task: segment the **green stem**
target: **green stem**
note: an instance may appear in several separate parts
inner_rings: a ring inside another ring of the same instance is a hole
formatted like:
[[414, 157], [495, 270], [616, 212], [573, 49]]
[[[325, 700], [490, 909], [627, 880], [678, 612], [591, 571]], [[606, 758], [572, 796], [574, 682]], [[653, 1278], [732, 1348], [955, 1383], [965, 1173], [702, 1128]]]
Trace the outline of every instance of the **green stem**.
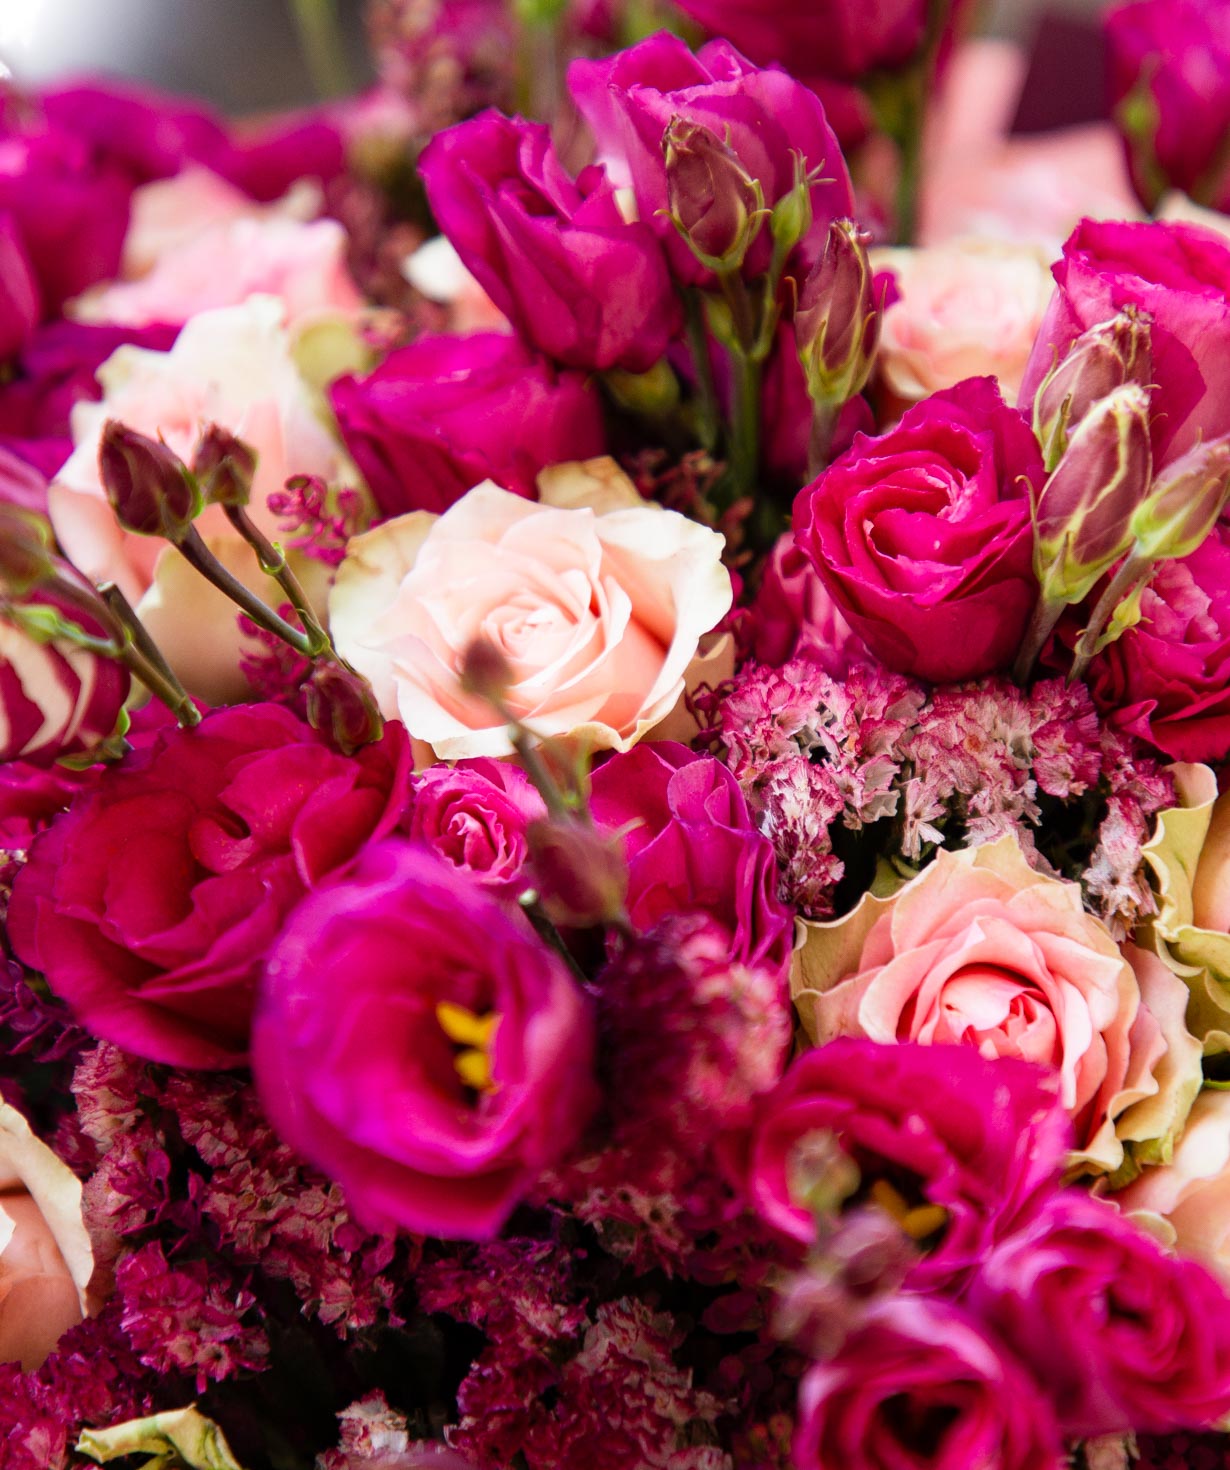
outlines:
[[1096, 605], [1089, 621], [1076, 646], [1073, 665], [1068, 677], [1069, 684], [1082, 677], [1099, 648], [1101, 635], [1120, 603], [1148, 581], [1154, 566], [1152, 559], [1130, 554], [1122, 563]]
[[312, 637], [289, 624], [228, 571], [208, 549], [194, 526], [177, 545], [177, 549], [196, 570], [229, 598], [256, 624], [288, 644], [305, 657], [314, 657], [319, 651]]
[[1012, 676], [1016, 683], [1024, 688], [1027, 684], [1035, 663], [1068, 604], [1064, 602], [1051, 602], [1039, 595], [1030, 624], [1013, 670]]
[[901, 128], [896, 138], [899, 164], [895, 193], [895, 231], [898, 244], [913, 245], [917, 234], [919, 199], [922, 171], [922, 155], [925, 112], [925, 88], [910, 80], [904, 102]]
[[705, 323], [703, 306], [698, 291], [694, 288], [686, 288], [683, 293], [687, 338], [696, 377], [697, 434], [702, 447], [711, 454], [717, 446], [720, 423], [720, 413], [709, 347], [709, 339]]
[[242, 507], [229, 505], [224, 508], [229, 521], [256, 553], [263, 572], [277, 582], [296, 612], [312, 645], [308, 656], [313, 657], [325, 653], [333, 653], [331, 640], [318, 619], [306, 593], [291, 569], [282, 548], [269, 540], [250, 518]]
[[843, 405], [815, 400], [813, 404], [812, 419], [808, 450], [808, 476], [813, 479], [828, 465], [831, 445]]
[[729, 452], [729, 475], [734, 494], [732, 500], [753, 492], [758, 482], [760, 455], [762, 399], [762, 364], [745, 353], [734, 351], [731, 355], [734, 384]]
[[120, 658], [130, 670], [175, 716], [180, 727], [190, 728], [200, 723], [201, 716], [191, 698], [122, 592], [113, 584], [106, 584], [98, 590], [119, 627], [123, 648]]
[[337, 0], [289, 0], [299, 38], [300, 48], [317, 94], [323, 99], [347, 94], [354, 90], [338, 15]]

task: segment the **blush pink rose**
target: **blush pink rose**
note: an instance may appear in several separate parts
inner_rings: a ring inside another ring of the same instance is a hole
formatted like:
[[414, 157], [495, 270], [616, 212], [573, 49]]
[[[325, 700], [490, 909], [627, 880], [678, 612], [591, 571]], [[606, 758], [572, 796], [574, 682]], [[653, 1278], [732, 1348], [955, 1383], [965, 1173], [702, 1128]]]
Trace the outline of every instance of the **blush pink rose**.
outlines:
[[1123, 953], [1103, 924], [1083, 909], [1079, 886], [1033, 872], [1013, 836], [981, 847], [940, 854], [931, 866], [888, 901], [866, 897], [851, 915], [834, 923], [808, 925], [808, 941], [799, 956], [793, 989], [805, 1030], [818, 1044], [844, 1034], [885, 1042], [902, 1041], [970, 1046], [989, 1057], [1013, 1057], [1051, 1068], [1076, 1131], [1076, 1161], [1087, 1169], [1113, 1172], [1126, 1164], [1126, 1145], [1166, 1146], [1178, 1133], [1200, 1085], [1200, 1045], [1185, 1029], [1186, 986], [1153, 955], [1129, 947]]
[[[373, 683], [382, 713], [401, 719], [409, 732], [443, 759], [509, 754], [512, 748], [504, 723], [488, 704], [463, 692], [459, 679], [462, 656], [474, 639], [486, 639], [503, 654], [513, 672], [506, 702], [540, 736], [577, 735], [593, 749], [626, 749], [675, 710], [702, 637], [724, 617], [733, 598], [719, 534], [673, 512], [645, 503], [609, 460], [555, 469], [538, 505], [485, 481], [439, 516], [414, 511], [353, 540], [330, 599], [331, 624], [338, 650]], [[574, 501], [577, 488], [582, 497], [595, 493], [604, 514]]]

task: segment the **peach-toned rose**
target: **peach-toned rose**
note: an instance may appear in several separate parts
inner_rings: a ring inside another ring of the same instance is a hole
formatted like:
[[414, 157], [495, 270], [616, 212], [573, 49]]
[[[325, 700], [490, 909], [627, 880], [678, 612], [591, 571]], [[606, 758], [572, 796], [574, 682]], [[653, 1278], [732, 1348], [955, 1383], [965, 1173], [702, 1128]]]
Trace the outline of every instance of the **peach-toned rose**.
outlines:
[[[485, 638], [503, 653], [513, 671], [508, 704], [539, 736], [575, 735], [593, 748], [626, 749], [673, 712], [701, 639], [728, 612], [732, 596], [720, 535], [677, 514], [646, 503], [609, 460], [547, 471], [538, 505], [487, 482], [474, 488], [440, 517], [422, 511], [399, 517], [352, 541], [330, 599], [331, 622], [338, 649], [372, 681], [381, 709], [444, 759], [507, 754], [512, 748], [503, 724], [488, 705], [463, 693], [458, 680], [459, 660], [472, 639]], [[601, 510], [577, 503], [597, 496]]]
[[1196, 927], [1225, 934], [1230, 933], [1230, 791], [1219, 797], [1213, 805], [1207, 833], [1201, 850], [1192, 888], [1193, 922]]
[[992, 240], [964, 239], [928, 248], [892, 248], [872, 252], [875, 269], [893, 271], [901, 296], [884, 313], [877, 366], [886, 388], [907, 405], [972, 376], [997, 376], [1006, 402], [1015, 403], [1024, 369], [1053, 288], [1046, 255], [1037, 248]]
[[1115, 1199], [1123, 1210], [1158, 1217], [1168, 1223], [1180, 1251], [1200, 1257], [1230, 1279], [1230, 1093], [1208, 1090], [1197, 1097], [1169, 1165], [1147, 1170]]
[[285, 305], [287, 322], [292, 328], [332, 314], [357, 315], [364, 302], [346, 266], [347, 236], [341, 225], [328, 218], [306, 223], [273, 215], [258, 218], [242, 217], [207, 228], [161, 253], [148, 272], [138, 279], [97, 286], [70, 304], [67, 314], [80, 321], [140, 326], [156, 322], [180, 325], [201, 312], [237, 305], [256, 295], [276, 296]]
[[1187, 993], [1180, 981], [1153, 955], [1130, 947], [1122, 952], [1103, 924], [1083, 910], [1079, 886], [1033, 872], [1015, 839], [1007, 836], [990, 845], [941, 854], [922, 874], [887, 900], [866, 896], [850, 916], [831, 924], [807, 924], [807, 941], [797, 957], [793, 991], [805, 1030], [817, 1044], [838, 1035], [862, 1035], [881, 1042], [906, 1041], [973, 1046], [986, 1056], [1012, 1056], [1054, 1068], [1061, 1100], [1075, 1121], [1079, 1164], [1098, 1171], [1132, 1170], [1123, 1145], [1131, 1143], [1137, 1157], [1163, 1157], [1200, 1086], [1200, 1049], [1183, 1024]]
[[38, 1368], [63, 1333], [97, 1305], [87, 1293], [95, 1266], [91, 1244], [81, 1216], [82, 1185], [62, 1161], [32, 1133], [22, 1114], [8, 1104], [0, 1104], [0, 1362], [20, 1362], [26, 1372]]

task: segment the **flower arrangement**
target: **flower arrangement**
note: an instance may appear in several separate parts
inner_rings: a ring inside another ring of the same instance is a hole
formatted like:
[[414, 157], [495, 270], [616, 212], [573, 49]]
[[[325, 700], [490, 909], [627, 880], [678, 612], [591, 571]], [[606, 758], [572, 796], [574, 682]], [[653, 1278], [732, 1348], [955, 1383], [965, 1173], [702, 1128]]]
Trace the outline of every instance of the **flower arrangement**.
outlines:
[[1224, 0], [1127, 0], [1104, 18], [1118, 138], [1012, 140], [993, 119], [1004, 52], [973, 40], [964, 4], [777, 0], [371, 0], [367, 21], [381, 80], [370, 92], [258, 125], [224, 122], [199, 105], [103, 83], [0, 94], [0, 1454], [2, 1470], [564, 1470], [1115, 1470], [1230, 1465], [1230, 215], [1230, 12]]

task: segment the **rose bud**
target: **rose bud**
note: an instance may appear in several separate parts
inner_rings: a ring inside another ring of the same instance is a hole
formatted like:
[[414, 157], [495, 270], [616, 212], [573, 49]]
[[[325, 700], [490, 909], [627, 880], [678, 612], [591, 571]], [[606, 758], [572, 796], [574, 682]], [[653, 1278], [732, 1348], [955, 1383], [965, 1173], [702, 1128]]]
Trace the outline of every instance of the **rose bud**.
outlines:
[[1127, 384], [1096, 404], [1079, 425], [1061, 461], [1044, 486], [1036, 504], [1034, 565], [1045, 599], [1051, 603], [1078, 603], [1133, 543], [1129, 521], [1149, 490], [1152, 467], [1149, 433], [1149, 393], [1137, 384]]
[[205, 427], [194, 453], [192, 472], [198, 479], [206, 503], [243, 507], [249, 503], [258, 456], [254, 448], [217, 423], [210, 423]]
[[164, 537], [173, 542], [180, 541], [201, 509], [200, 491], [180, 458], [160, 440], [150, 438], [113, 419], [105, 424], [100, 441], [99, 468], [106, 494], [123, 529], [139, 534]]
[[622, 836], [598, 830], [583, 821], [549, 820], [532, 821], [527, 830], [529, 851], [544, 910], [553, 923], [569, 927], [590, 927], [626, 920], [625, 902], [630, 881], [622, 850]]
[[669, 215], [674, 225], [701, 263], [718, 273], [740, 270], [751, 244], [761, 229], [765, 215], [762, 185], [745, 168], [736, 154], [707, 127], [675, 116], [666, 131], [663, 140]]
[[795, 319], [796, 343], [812, 400], [820, 404], [839, 405], [856, 395], [867, 381], [879, 338], [879, 314], [875, 308], [872, 273], [863, 237], [851, 219], [839, 219], [831, 223], [824, 253], [804, 284]]
[[1132, 515], [1130, 529], [1136, 541], [1136, 554], [1154, 561], [1186, 557], [1196, 550], [1212, 530], [1230, 496], [1230, 434], [1198, 445], [1166, 466], [1160, 473], [1149, 494]]
[[351, 754], [360, 747], [380, 739], [383, 723], [370, 685], [365, 678], [349, 668], [334, 662], [319, 662], [315, 667], [305, 689], [307, 719], [312, 728], [330, 735], [335, 746], [345, 754]]
[[1110, 320], [1089, 328], [1076, 339], [1068, 352], [1052, 369], [1039, 388], [1033, 407], [1033, 426], [1043, 450], [1046, 468], [1053, 471], [1066, 449], [1071, 435], [1095, 404], [1126, 384], [1134, 383], [1146, 388], [1152, 380], [1151, 321], [1148, 315], [1129, 305]]

